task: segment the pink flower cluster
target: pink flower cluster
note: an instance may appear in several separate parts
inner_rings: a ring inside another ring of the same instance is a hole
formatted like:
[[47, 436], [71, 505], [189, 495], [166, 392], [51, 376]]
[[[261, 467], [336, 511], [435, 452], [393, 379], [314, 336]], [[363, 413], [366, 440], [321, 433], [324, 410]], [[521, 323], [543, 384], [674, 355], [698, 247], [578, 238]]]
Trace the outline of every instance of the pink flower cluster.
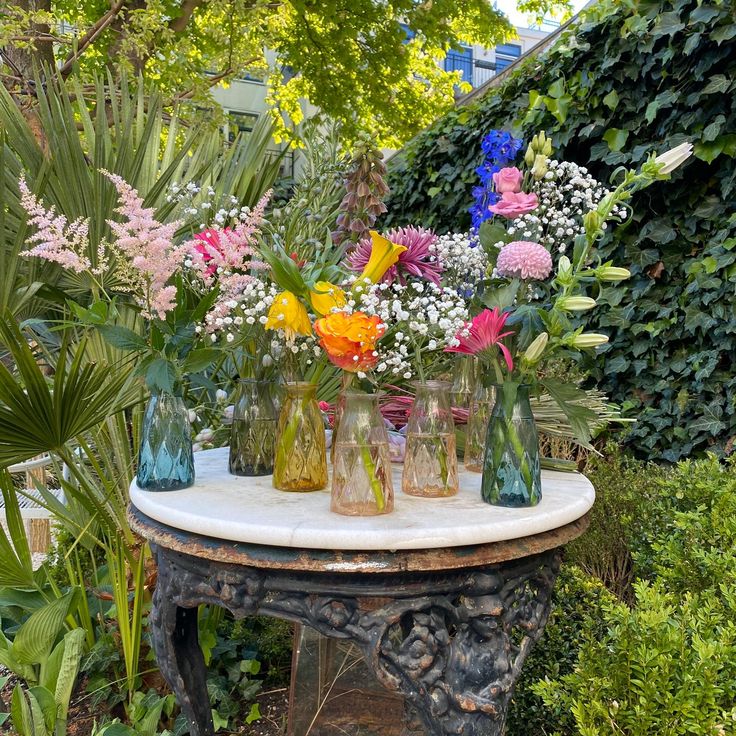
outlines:
[[120, 176], [103, 170], [103, 174], [113, 183], [119, 195], [119, 206], [114, 210], [125, 218], [125, 222], [107, 221], [116, 238], [116, 246], [127, 257], [140, 278], [142, 294], [138, 294], [139, 301], [144, 308], [144, 316], [149, 318], [156, 316], [162, 320], [176, 306], [176, 287], [167, 283], [180, 267], [186, 249], [173, 244], [174, 235], [181, 225], [179, 221], [163, 224], [154, 219], [154, 209], [144, 207], [143, 200], [135, 189]]
[[[420, 227], [408, 226], [390, 230], [383, 235], [394, 244], [406, 246], [407, 250], [401, 253], [397, 263], [386, 271], [382, 281], [389, 284], [398, 281], [401, 285], [405, 284], [407, 276], [423, 279], [440, 286], [443, 266], [431, 250], [431, 246], [437, 241], [437, 235], [431, 230]], [[358, 244], [355, 249], [348, 257], [349, 268], [357, 272], [361, 272], [369, 261], [372, 248], [372, 242], [370, 238], [364, 238]]]
[[70, 224], [64, 215], [57, 215], [54, 208], [47, 210], [30, 190], [23, 176], [18, 183], [21, 194], [21, 205], [29, 215], [28, 223], [36, 227], [36, 232], [26, 239], [28, 244], [36, 244], [28, 250], [21, 252], [20, 256], [36, 257], [58, 264], [64, 268], [79, 273], [91, 270], [92, 266], [88, 256], [88, 221], [80, 218]]
[[529, 241], [513, 241], [502, 247], [498, 255], [496, 266], [498, 273], [502, 276], [510, 278], [543, 280], [547, 278], [551, 272], [553, 267], [551, 255], [543, 245]]

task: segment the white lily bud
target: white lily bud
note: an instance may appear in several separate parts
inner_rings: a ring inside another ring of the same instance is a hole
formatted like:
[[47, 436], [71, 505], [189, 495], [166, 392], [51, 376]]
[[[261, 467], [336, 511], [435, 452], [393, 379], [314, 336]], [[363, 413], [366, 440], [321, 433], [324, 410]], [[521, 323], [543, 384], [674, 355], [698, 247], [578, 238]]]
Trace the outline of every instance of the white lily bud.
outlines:
[[215, 394], [216, 401], [219, 403], [223, 403], [227, 400], [228, 396], [227, 392], [221, 389], [218, 389]]
[[524, 160], [527, 166], [531, 166], [534, 164], [536, 155], [533, 148], [531, 143], [527, 148], [525, 153]]
[[190, 409], [189, 411], [188, 409], [188, 418], [190, 423], [195, 423], [198, 419], [197, 415], [195, 411]]
[[543, 178], [546, 173], [548, 169], [547, 161], [547, 157], [541, 154], [536, 154], [534, 164], [532, 170], [532, 175], [535, 180], [539, 180]]
[[572, 342], [573, 346], [579, 348], [593, 348], [607, 343], [609, 340], [608, 336], [600, 333], [582, 333], [574, 338]]
[[621, 267], [607, 266], [603, 266], [595, 270], [598, 278], [603, 281], [614, 282], [625, 280], [630, 278], [631, 274], [629, 270]]
[[590, 297], [580, 296], [571, 296], [569, 297], [563, 297], [556, 302], [556, 307], [564, 311], [576, 312], [581, 311], [586, 311], [595, 307], [596, 305], [596, 301]]
[[659, 165], [659, 174], [668, 174], [673, 171], [692, 155], [693, 147], [692, 143], [686, 142], [661, 154], [655, 158], [654, 162]]
[[523, 356], [524, 361], [528, 363], [533, 364], [539, 361], [543, 354], [549, 339], [549, 336], [547, 332], [541, 332], [528, 347]]

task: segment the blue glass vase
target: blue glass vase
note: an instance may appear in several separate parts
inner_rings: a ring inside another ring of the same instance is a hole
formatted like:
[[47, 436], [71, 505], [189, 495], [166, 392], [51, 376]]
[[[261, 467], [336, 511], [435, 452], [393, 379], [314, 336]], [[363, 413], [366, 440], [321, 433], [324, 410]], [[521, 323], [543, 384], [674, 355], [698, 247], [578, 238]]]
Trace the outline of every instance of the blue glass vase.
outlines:
[[190, 423], [187, 410], [182, 398], [162, 392], [151, 395], [144, 414], [138, 462], [137, 483], [139, 488], [151, 491], [173, 491], [193, 486], [195, 475]]
[[496, 398], [487, 431], [481, 491], [482, 498], [486, 503], [510, 507], [535, 506], [542, 498], [539, 440], [529, 399], [529, 385], [508, 382], [496, 387]]

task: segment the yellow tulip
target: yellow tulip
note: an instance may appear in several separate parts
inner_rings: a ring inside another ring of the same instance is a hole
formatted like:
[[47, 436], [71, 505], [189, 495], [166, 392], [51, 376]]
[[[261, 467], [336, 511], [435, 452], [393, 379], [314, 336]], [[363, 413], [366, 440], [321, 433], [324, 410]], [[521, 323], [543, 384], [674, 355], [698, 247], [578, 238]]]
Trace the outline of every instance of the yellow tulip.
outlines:
[[286, 291], [277, 295], [268, 313], [265, 329], [283, 330], [286, 340], [292, 342], [297, 335], [309, 335], [313, 332], [306, 308], [293, 293]]
[[357, 281], [357, 285], [363, 284], [367, 278], [372, 283], [378, 283], [389, 268], [396, 264], [399, 258], [400, 254], [408, 249], [404, 246], [395, 244], [375, 231], [370, 231], [370, 235], [372, 240], [372, 248], [369, 260]]
[[339, 287], [329, 282], [323, 281], [319, 281], [315, 283], [315, 289], [310, 292], [310, 302], [315, 312], [320, 315], [327, 315], [335, 308], [340, 309], [345, 306], [347, 300], [344, 291]]

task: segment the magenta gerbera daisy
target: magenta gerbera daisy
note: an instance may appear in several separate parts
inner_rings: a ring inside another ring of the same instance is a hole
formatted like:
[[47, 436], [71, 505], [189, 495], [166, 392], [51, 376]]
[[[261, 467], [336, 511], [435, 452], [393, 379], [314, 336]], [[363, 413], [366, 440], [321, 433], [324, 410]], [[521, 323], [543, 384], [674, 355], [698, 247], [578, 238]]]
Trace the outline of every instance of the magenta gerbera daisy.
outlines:
[[[431, 252], [431, 247], [437, 239], [437, 235], [431, 230], [420, 227], [409, 226], [393, 229], [383, 233], [384, 237], [396, 244], [405, 246], [406, 250], [399, 255], [398, 262], [386, 271], [381, 281], [388, 283], [398, 281], [403, 285], [408, 277], [413, 277], [423, 279], [440, 286], [443, 267], [435, 254]], [[351, 270], [361, 272], [369, 260], [373, 243], [370, 238], [365, 238], [358, 243], [355, 249], [348, 257], [348, 265]]]

